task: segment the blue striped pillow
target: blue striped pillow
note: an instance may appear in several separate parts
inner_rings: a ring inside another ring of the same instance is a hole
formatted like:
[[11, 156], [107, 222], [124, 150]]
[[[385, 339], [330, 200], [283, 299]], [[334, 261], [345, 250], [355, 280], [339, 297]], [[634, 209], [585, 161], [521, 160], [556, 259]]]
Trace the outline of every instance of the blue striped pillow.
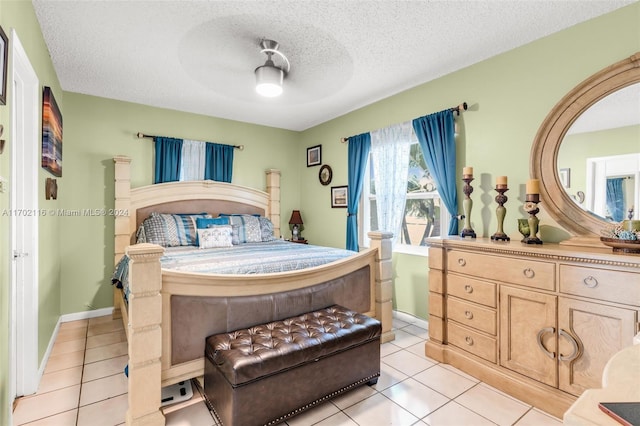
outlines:
[[211, 216], [205, 213], [197, 214], [163, 214], [152, 212], [150, 216], [143, 222], [144, 232], [147, 242], [160, 245], [165, 247], [197, 245], [196, 219], [200, 218], [210, 218]]
[[243, 243], [262, 242], [262, 236], [259, 218], [260, 215], [236, 214], [231, 215], [225, 214], [220, 214], [219, 218], [229, 218], [231, 225], [239, 226], [238, 227], [239, 244]]

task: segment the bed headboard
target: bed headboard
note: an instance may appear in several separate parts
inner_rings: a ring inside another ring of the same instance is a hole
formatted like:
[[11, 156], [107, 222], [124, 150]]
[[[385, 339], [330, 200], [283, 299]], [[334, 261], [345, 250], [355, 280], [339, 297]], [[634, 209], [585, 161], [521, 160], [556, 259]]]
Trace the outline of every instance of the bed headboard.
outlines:
[[222, 213], [251, 214], [255, 214], [266, 215], [266, 211], [262, 208], [252, 205], [229, 201], [220, 200], [198, 199], [186, 200], [166, 202], [138, 208], [136, 212], [136, 230], [145, 219], [150, 216], [152, 212], [173, 214], [182, 213], [192, 213], [196, 214], [205, 212], [215, 217]]
[[207, 212], [215, 217], [220, 213], [236, 213], [261, 214], [270, 218], [274, 226], [274, 234], [278, 237], [280, 233], [280, 171], [272, 169], [267, 170], [267, 192], [229, 183], [210, 181], [198, 181], [176, 182], [149, 185], [132, 189], [130, 183], [130, 174], [131, 158], [117, 155], [114, 159], [115, 165], [115, 211], [122, 214], [115, 215], [115, 262], [119, 261], [127, 246], [135, 243], [135, 233], [142, 221], [154, 211], [161, 213], [196, 213]]

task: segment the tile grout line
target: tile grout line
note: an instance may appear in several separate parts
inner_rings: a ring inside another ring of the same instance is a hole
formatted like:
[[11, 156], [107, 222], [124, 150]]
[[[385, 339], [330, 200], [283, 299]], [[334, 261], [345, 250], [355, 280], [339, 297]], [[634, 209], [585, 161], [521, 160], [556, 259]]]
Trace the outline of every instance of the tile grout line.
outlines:
[[85, 333], [85, 346], [83, 354], [82, 370], [80, 380], [80, 389], [78, 395], [78, 399], [76, 411], [76, 426], [78, 426], [80, 406], [81, 396], [82, 398], [84, 372], [85, 368], [86, 354], [88, 337], [89, 325], [89, 320], [87, 320], [87, 327]]

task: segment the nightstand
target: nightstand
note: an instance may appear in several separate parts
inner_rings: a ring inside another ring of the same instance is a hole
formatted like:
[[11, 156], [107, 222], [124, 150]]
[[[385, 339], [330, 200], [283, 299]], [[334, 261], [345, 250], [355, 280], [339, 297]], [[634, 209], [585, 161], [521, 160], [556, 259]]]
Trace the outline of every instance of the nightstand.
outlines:
[[306, 239], [296, 240], [289, 239], [285, 241], [287, 241], [295, 243], [304, 244], [308, 244], [308, 241]]

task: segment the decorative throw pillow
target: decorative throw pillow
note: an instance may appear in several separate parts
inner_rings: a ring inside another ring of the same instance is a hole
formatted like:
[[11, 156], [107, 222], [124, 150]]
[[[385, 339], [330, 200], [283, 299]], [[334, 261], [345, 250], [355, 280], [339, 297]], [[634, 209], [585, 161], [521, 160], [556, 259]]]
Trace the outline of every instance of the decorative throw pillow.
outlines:
[[239, 242], [240, 244], [245, 243], [262, 242], [262, 235], [258, 216], [250, 215], [222, 215], [221, 213], [220, 217], [228, 217], [230, 221], [231, 225], [238, 225]]
[[[209, 217], [207, 218], [196, 218], [196, 229], [204, 229], [208, 228], [212, 226], [221, 225], [230, 225], [228, 217], [214, 218]], [[200, 246], [199, 240], [199, 236], [196, 232], [196, 241], [195, 245]]]
[[266, 242], [273, 241], [277, 239], [274, 235], [274, 226], [270, 219], [262, 216], [258, 217], [260, 225], [262, 242]]
[[235, 245], [239, 245], [240, 243], [239, 234], [239, 230], [240, 226], [238, 225], [232, 225], [232, 244]]
[[147, 241], [143, 224], [141, 224], [138, 228], [137, 232], [136, 233], [136, 244], [146, 243]]
[[212, 227], [197, 230], [199, 244], [199, 248], [203, 249], [212, 248], [232, 247], [232, 226], [228, 225], [213, 225]]
[[152, 212], [150, 216], [143, 222], [144, 232], [147, 242], [160, 245], [166, 247], [178, 246], [195, 245], [197, 237], [196, 228], [196, 223], [197, 218], [206, 218], [211, 216], [205, 213], [197, 214], [163, 214]]
[[196, 229], [204, 229], [210, 227], [214, 225], [229, 225], [230, 223], [228, 217], [220, 217], [216, 218], [196, 218]]

